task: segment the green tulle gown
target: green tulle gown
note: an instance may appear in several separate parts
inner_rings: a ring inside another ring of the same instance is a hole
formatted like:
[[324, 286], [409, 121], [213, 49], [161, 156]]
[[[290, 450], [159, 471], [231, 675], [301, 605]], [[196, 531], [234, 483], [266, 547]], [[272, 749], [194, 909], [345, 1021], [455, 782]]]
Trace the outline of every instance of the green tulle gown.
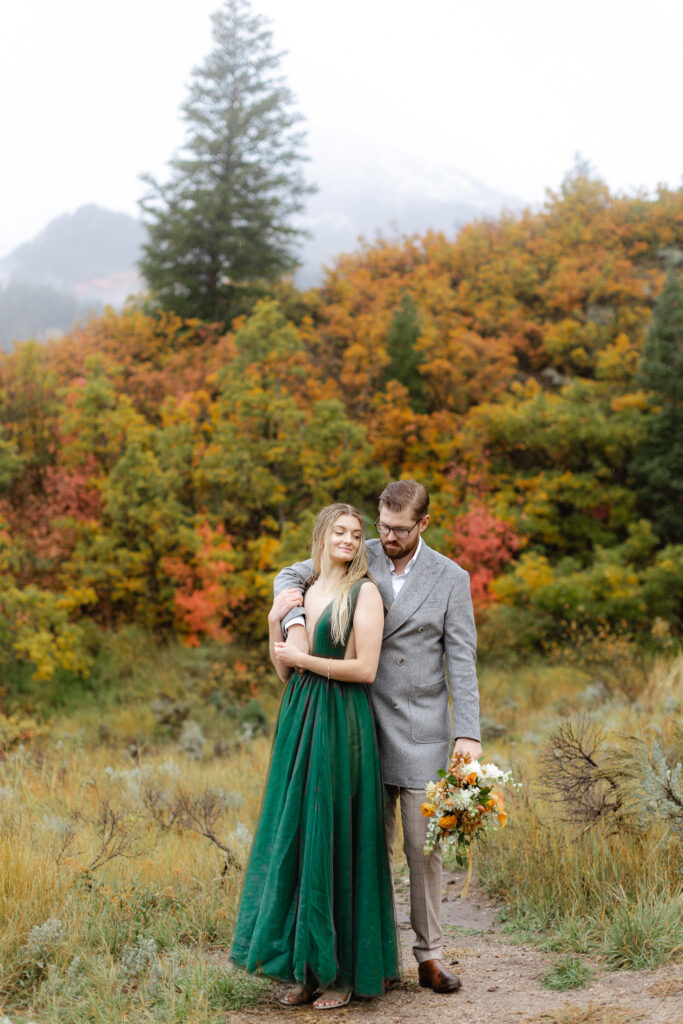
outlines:
[[[384, 981], [398, 976], [399, 965], [391, 883], [382, 820], [382, 783], [367, 684], [342, 683], [309, 673], [293, 674], [287, 685], [278, 721], [263, 806], [245, 879], [231, 960], [248, 970], [287, 981], [342, 988], [363, 996], [382, 995]], [[346, 644], [334, 645], [330, 633], [331, 606], [326, 608], [316, 626], [312, 653], [325, 658], [343, 658]], [[360, 584], [353, 595], [354, 607]]]

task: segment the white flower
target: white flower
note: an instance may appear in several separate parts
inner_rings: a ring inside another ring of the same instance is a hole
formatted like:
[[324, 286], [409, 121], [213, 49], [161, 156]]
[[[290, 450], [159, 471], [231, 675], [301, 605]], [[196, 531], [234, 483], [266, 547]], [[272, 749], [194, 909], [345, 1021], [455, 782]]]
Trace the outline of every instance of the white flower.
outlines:
[[462, 790], [458, 789], [453, 792], [450, 799], [455, 810], [464, 810], [470, 807], [472, 799], [473, 790]]
[[425, 791], [428, 800], [433, 801], [437, 794], [437, 783], [430, 781], [427, 785]]
[[481, 766], [478, 774], [483, 781], [493, 781], [501, 779], [506, 773], [502, 770], [492, 763], [488, 763]]

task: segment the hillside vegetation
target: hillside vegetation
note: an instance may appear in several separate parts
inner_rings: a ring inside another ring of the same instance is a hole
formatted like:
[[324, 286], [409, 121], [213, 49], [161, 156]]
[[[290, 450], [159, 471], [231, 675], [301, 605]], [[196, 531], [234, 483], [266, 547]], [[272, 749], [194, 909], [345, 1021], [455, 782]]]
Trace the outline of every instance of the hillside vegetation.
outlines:
[[[656, 358], [671, 359], [671, 372], [647, 377], [646, 340], [669, 263], [683, 248], [683, 191], [662, 191], [655, 199], [614, 197], [601, 182], [577, 174], [537, 213], [472, 223], [454, 241], [437, 234], [369, 245], [338, 260], [321, 288], [306, 293], [278, 284], [230, 328], [135, 308], [105, 315], [57, 343], [20, 345], [0, 360], [0, 601], [3, 609], [0, 654], [7, 666], [23, 659], [44, 679], [60, 667], [87, 676], [102, 630], [135, 621], [161, 637], [175, 635], [192, 644], [237, 638], [254, 650], [262, 639], [271, 575], [283, 562], [306, 553], [312, 512], [335, 498], [353, 501], [374, 518], [375, 496], [389, 477], [416, 476], [432, 491], [431, 543], [470, 570], [485, 652], [508, 656], [589, 633], [666, 647], [680, 628], [683, 587], [683, 538], [669, 463], [680, 456], [680, 397], [666, 392], [668, 380], [680, 379], [681, 335], [677, 327]], [[657, 443], [657, 423], [666, 412], [673, 434]], [[680, 285], [673, 270], [668, 282], [674, 307]]]

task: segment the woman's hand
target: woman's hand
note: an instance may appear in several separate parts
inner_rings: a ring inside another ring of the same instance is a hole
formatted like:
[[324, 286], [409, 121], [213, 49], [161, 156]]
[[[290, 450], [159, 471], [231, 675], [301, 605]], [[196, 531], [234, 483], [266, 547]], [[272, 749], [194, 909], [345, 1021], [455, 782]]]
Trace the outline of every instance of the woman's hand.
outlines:
[[303, 605], [303, 597], [300, 591], [295, 588], [286, 588], [275, 596], [271, 609], [268, 616], [269, 621], [275, 622], [279, 622], [292, 608]]
[[300, 666], [301, 662], [302, 653], [301, 649], [289, 641], [284, 642], [274, 642], [273, 647], [274, 655], [277, 661], [282, 664], [289, 667], [296, 668]]

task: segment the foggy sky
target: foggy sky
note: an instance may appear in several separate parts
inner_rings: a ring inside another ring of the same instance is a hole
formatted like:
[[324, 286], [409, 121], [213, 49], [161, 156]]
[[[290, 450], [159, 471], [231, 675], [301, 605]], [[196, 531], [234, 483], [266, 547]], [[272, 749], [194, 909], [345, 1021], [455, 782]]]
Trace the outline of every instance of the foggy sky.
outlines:
[[[654, 189], [659, 181], [677, 188], [683, 172], [683, 144], [680, 131], [680, 56], [683, 39], [683, 4], [678, 0], [575, 0], [571, 5], [539, 0], [468, 0], [425, 0], [419, 9], [414, 0], [345, 0], [344, 5], [311, 0], [254, 0], [252, 7], [272, 19], [276, 48], [289, 51], [282, 67], [308, 125], [310, 154], [324, 162], [330, 137], [355, 150], [368, 138], [391, 151], [461, 169], [499, 190], [538, 204], [547, 187], [557, 188], [578, 150], [616, 190]], [[216, 0], [122, 0], [111, 6], [85, 0], [24, 0], [1, 5], [0, 21], [0, 256], [37, 233], [52, 218], [89, 202], [136, 214], [144, 170], [164, 178], [166, 161], [183, 140], [183, 127], [177, 115], [191, 70], [211, 49], [209, 14], [221, 4]]]

